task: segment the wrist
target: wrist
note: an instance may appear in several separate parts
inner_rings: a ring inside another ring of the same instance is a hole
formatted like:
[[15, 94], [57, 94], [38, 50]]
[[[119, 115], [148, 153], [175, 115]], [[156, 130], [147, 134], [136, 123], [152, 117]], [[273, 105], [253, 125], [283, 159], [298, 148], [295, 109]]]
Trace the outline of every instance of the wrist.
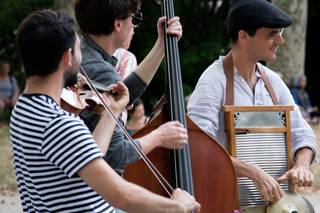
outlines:
[[189, 211], [187, 207], [181, 202], [177, 200], [173, 200], [175, 199], [172, 200], [176, 203], [175, 208], [175, 212], [178, 212], [189, 213]]
[[110, 109], [113, 114], [117, 117], [121, 116], [119, 115], [126, 109], [123, 107], [114, 107], [111, 105]]
[[[110, 108], [111, 113], [117, 118], [119, 117], [122, 111], [116, 109]], [[110, 118], [112, 117], [107, 109], [106, 109], [101, 113], [101, 117], [106, 118]]]
[[150, 136], [152, 140], [156, 147], [158, 147], [162, 146], [162, 137], [160, 133], [159, 135], [159, 131], [156, 129], [154, 130], [150, 133]]
[[252, 166], [252, 167], [249, 172], [249, 176], [248, 178], [252, 180], [258, 180], [260, 178], [261, 174], [261, 172], [264, 172], [262, 169], [257, 166], [253, 165]]
[[159, 36], [158, 39], [156, 41], [154, 46], [155, 46], [158, 51], [156, 52], [161, 53], [161, 55], [163, 58], [165, 54], [164, 45], [164, 39], [161, 39]]
[[313, 156], [314, 155], [312, 149], [307, 147], [306, 147], [299, 149], [295, 154], [295, 160], [294, 167], [302, 167], [309, 168], [312, 162]]
[[309, 162], [301, 161], [296, 161], [296, 162], [293, 167], [296, 168], [302, 168], [309, 169], [310, 167], [310, 163]]

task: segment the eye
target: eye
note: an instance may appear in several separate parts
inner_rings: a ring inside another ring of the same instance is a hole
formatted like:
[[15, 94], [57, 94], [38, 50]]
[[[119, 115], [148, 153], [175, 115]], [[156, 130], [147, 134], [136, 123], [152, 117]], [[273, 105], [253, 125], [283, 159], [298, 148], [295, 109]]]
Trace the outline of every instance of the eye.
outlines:
[[282, 36], [283, 30], [283, 28], [280, 28], [282, 29], [276, 30], [271, 31], [268, 35], [269, 39], [273, 39], [273, 40], [277, 38], [277, 36]]
[[269, 33], [269, 37], [273, 38], [274, 37], [278, 35], [278, 31], [271, 31], [273, 32]]

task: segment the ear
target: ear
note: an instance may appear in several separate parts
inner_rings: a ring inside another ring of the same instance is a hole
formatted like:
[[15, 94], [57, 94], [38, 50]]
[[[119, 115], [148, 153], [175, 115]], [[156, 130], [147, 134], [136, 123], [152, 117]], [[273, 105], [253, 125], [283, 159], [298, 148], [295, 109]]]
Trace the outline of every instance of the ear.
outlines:
[[118, 32], [120, 31], [121, 25], [122, 24], [120, 19], [115, 19], [114, 24], [114, 29], [117, 33]]
[[72, 66], [72, 60], [73, 56], [72, 54], [72, 50], [70, 47], [68, 50], [63, 53], [61, 61], [64, 66]]
[[241, 41], [246, 41], [248, 39], [249, 35], [246, 31], [242, 30], [241, 29], [238, 33], [238, 40]]

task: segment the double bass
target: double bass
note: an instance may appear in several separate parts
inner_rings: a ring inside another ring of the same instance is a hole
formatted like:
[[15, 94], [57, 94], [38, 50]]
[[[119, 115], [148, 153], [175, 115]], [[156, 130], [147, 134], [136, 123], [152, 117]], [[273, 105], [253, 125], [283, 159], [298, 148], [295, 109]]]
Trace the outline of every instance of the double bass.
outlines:
[[[177, 150], [170, 150], [162, 148], [157, 148], [147, 155], [149, 159], [163, 176], [175, 188], [179, 187], [193, 195], [197, 201], [201, 204], [201, 212], [206, 213], [231, 213], [237, 207], [237, 184], [236, 175], [230, 158], [222, 146], [209, 135], [201, 129], [186, 115], [185, 110], [184, 99], [177, 38], [171, 35], [165, 35], [166, 88], [165, 95], [165, 100], [154, 114], [154, 118], [146, 124], [146, 126], [133, 135], [133, 138], [139, 138], [149, 133], [167, 121], [180, 121], [188, 131], [188, 144], [181, 149]], [[146, 188], [155, 193], [165, 196], [171, 195], [159, 182], [147, 166], [141, 160], [130, 165], [125, 169], [124, 178]], [[162, 0], [162, 9], [163, 15], [169, 19], [174, 17], [174, 9], [173, 0]]]

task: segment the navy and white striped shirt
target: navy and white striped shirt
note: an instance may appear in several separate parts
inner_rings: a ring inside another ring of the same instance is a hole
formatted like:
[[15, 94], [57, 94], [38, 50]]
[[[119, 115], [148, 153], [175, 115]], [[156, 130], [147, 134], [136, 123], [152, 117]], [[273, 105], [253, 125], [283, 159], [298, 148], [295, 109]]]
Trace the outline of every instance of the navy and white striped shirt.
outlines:
[[94, 159], [102, 157], [102, 153], [95, 143], [90, 132], [81, 120], [76, 116], [63, 110], [51, 97], [40, 94], [24, 94], [19, 97], [18, 102], [13, 110], [10, 123], [10, 134], [13, 151], [16, 175], [19, 187], [22, 204], [24, 212], [114, 212], [112, 205], [111, 206], [85, 183], [77, 174], [81, 168]]

